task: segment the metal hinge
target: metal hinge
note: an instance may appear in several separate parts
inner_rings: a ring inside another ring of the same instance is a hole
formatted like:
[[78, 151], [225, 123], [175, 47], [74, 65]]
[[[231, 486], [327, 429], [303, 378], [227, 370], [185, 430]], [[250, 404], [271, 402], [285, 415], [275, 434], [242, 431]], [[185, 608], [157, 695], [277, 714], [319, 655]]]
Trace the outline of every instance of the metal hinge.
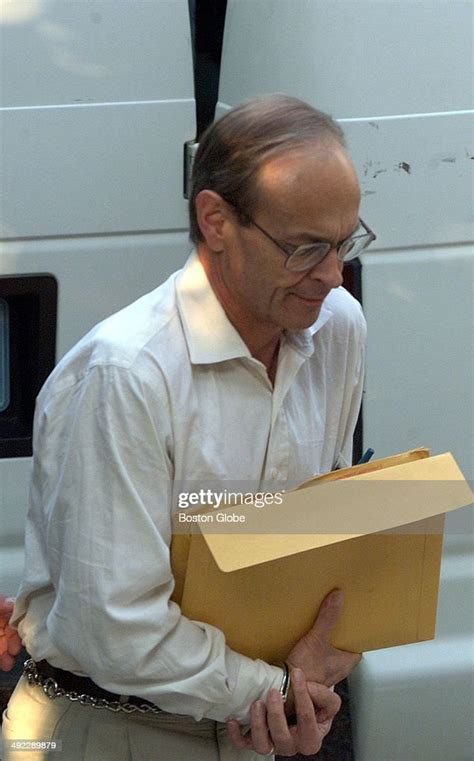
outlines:
[[189, 198], [191, 183], [192, 169], [194, 160], [199, 144], [192, 139], [184, 144], [184, 163], [183, 178], [183, 194], [185, 199]]

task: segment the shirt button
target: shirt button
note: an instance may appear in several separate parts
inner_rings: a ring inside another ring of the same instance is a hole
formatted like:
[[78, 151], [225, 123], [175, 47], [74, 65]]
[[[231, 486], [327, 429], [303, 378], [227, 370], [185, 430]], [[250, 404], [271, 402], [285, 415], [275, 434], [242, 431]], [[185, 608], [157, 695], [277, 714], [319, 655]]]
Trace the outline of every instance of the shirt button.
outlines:
[[275, 479], [279, 477], [279, 472], [277, 468], [272, 468], [270, 472], [270, 478]]

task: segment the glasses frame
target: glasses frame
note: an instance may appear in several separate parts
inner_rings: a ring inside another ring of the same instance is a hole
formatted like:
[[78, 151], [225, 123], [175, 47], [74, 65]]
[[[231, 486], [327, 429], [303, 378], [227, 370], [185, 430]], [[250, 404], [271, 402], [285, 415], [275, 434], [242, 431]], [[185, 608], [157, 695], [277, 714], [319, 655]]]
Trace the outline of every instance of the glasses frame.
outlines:
[[[330, 243], [326, 241], [315, 241], [310, 244], [305, 244], [292, 247], [277, 240], [249, 216], [243, 213], [233, 204], [227, 201], [234, 209], [240, 217], [254, 226], [286, 255], [285, 267], [291, 271], [307, 271], [320, 264], [334, 247], [336, 250], [336, 256], [338, 260], [344, 263], [350, 261], [355, 258], [373, 242], [376, 240], [376, 235], [360, 217], [358, 225], [364, 227], [365, 233], [360, 235], [352, 235], [342, 241], [334, 246]], [[326, 251], [318, 258], [306, 266], [299, 268], [291, 267], [291, 260], [295, 261], [299, 252], [314, 245], [318, 245], [327, 247]], [[364, 247], [353, 256], [339, 256], [343, 246], [352, 240], [356, 240], [367, 237], [367, 242]]]

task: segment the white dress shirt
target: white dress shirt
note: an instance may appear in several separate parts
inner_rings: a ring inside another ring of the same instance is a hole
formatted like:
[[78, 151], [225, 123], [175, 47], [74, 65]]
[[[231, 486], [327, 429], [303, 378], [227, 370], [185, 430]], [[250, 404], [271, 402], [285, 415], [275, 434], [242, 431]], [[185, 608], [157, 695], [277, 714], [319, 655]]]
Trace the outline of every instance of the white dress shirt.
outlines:
[[281, 684], [282, 670], [243, 656], [226, 647], [223, 633], [209, 624], [187, 620], [170, 598], [174, 583], [170, 567], [171, 515], [176, 508], [174, 483], [186, 484], [185, 491], [195, 491], [204, 482], [242, 481], [259, 491], [263, 481], [293, 482], [350, 463], [352, 437], [361, 399], [365, 325], [360, 306], [342, 287], [330, 292], [316, 323], [307, 330], [283, 334], [274, 389], [262, 364], [252, 357], [212, 291], [197, 255], [160, 287], [96, 326], [60, 361], [38, 396], [34, 429], [34, 457], [30, 507], [26, 530], [26, 568], [13, 616], [26, 647], [35, 660], [46, 659], [55, 666], [89, 677], [112, 692], [142, 696], [170, 712], [223, 721], [232, 716], [246, 722], [250, 704]]

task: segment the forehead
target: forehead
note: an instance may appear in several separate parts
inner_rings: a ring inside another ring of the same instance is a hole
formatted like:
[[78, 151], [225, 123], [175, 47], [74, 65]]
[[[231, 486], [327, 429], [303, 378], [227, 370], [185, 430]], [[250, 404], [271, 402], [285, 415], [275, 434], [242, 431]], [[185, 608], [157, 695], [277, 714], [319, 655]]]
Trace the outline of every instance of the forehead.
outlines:
[[322, 144], [311, 145], [276, 156], [267, 160], [260, 169], [257, 178], [258, 209], [286, 222], [307, 223], [308, 219], [325, 218], [329, 216], [338, 217], [341, 222], [344, 217], [350, 226], [349, 218], [357, 218], [360, 201], [360, 189], [355, 170], [347, 153], [341, 146], [333, 142], [326, 145]]

